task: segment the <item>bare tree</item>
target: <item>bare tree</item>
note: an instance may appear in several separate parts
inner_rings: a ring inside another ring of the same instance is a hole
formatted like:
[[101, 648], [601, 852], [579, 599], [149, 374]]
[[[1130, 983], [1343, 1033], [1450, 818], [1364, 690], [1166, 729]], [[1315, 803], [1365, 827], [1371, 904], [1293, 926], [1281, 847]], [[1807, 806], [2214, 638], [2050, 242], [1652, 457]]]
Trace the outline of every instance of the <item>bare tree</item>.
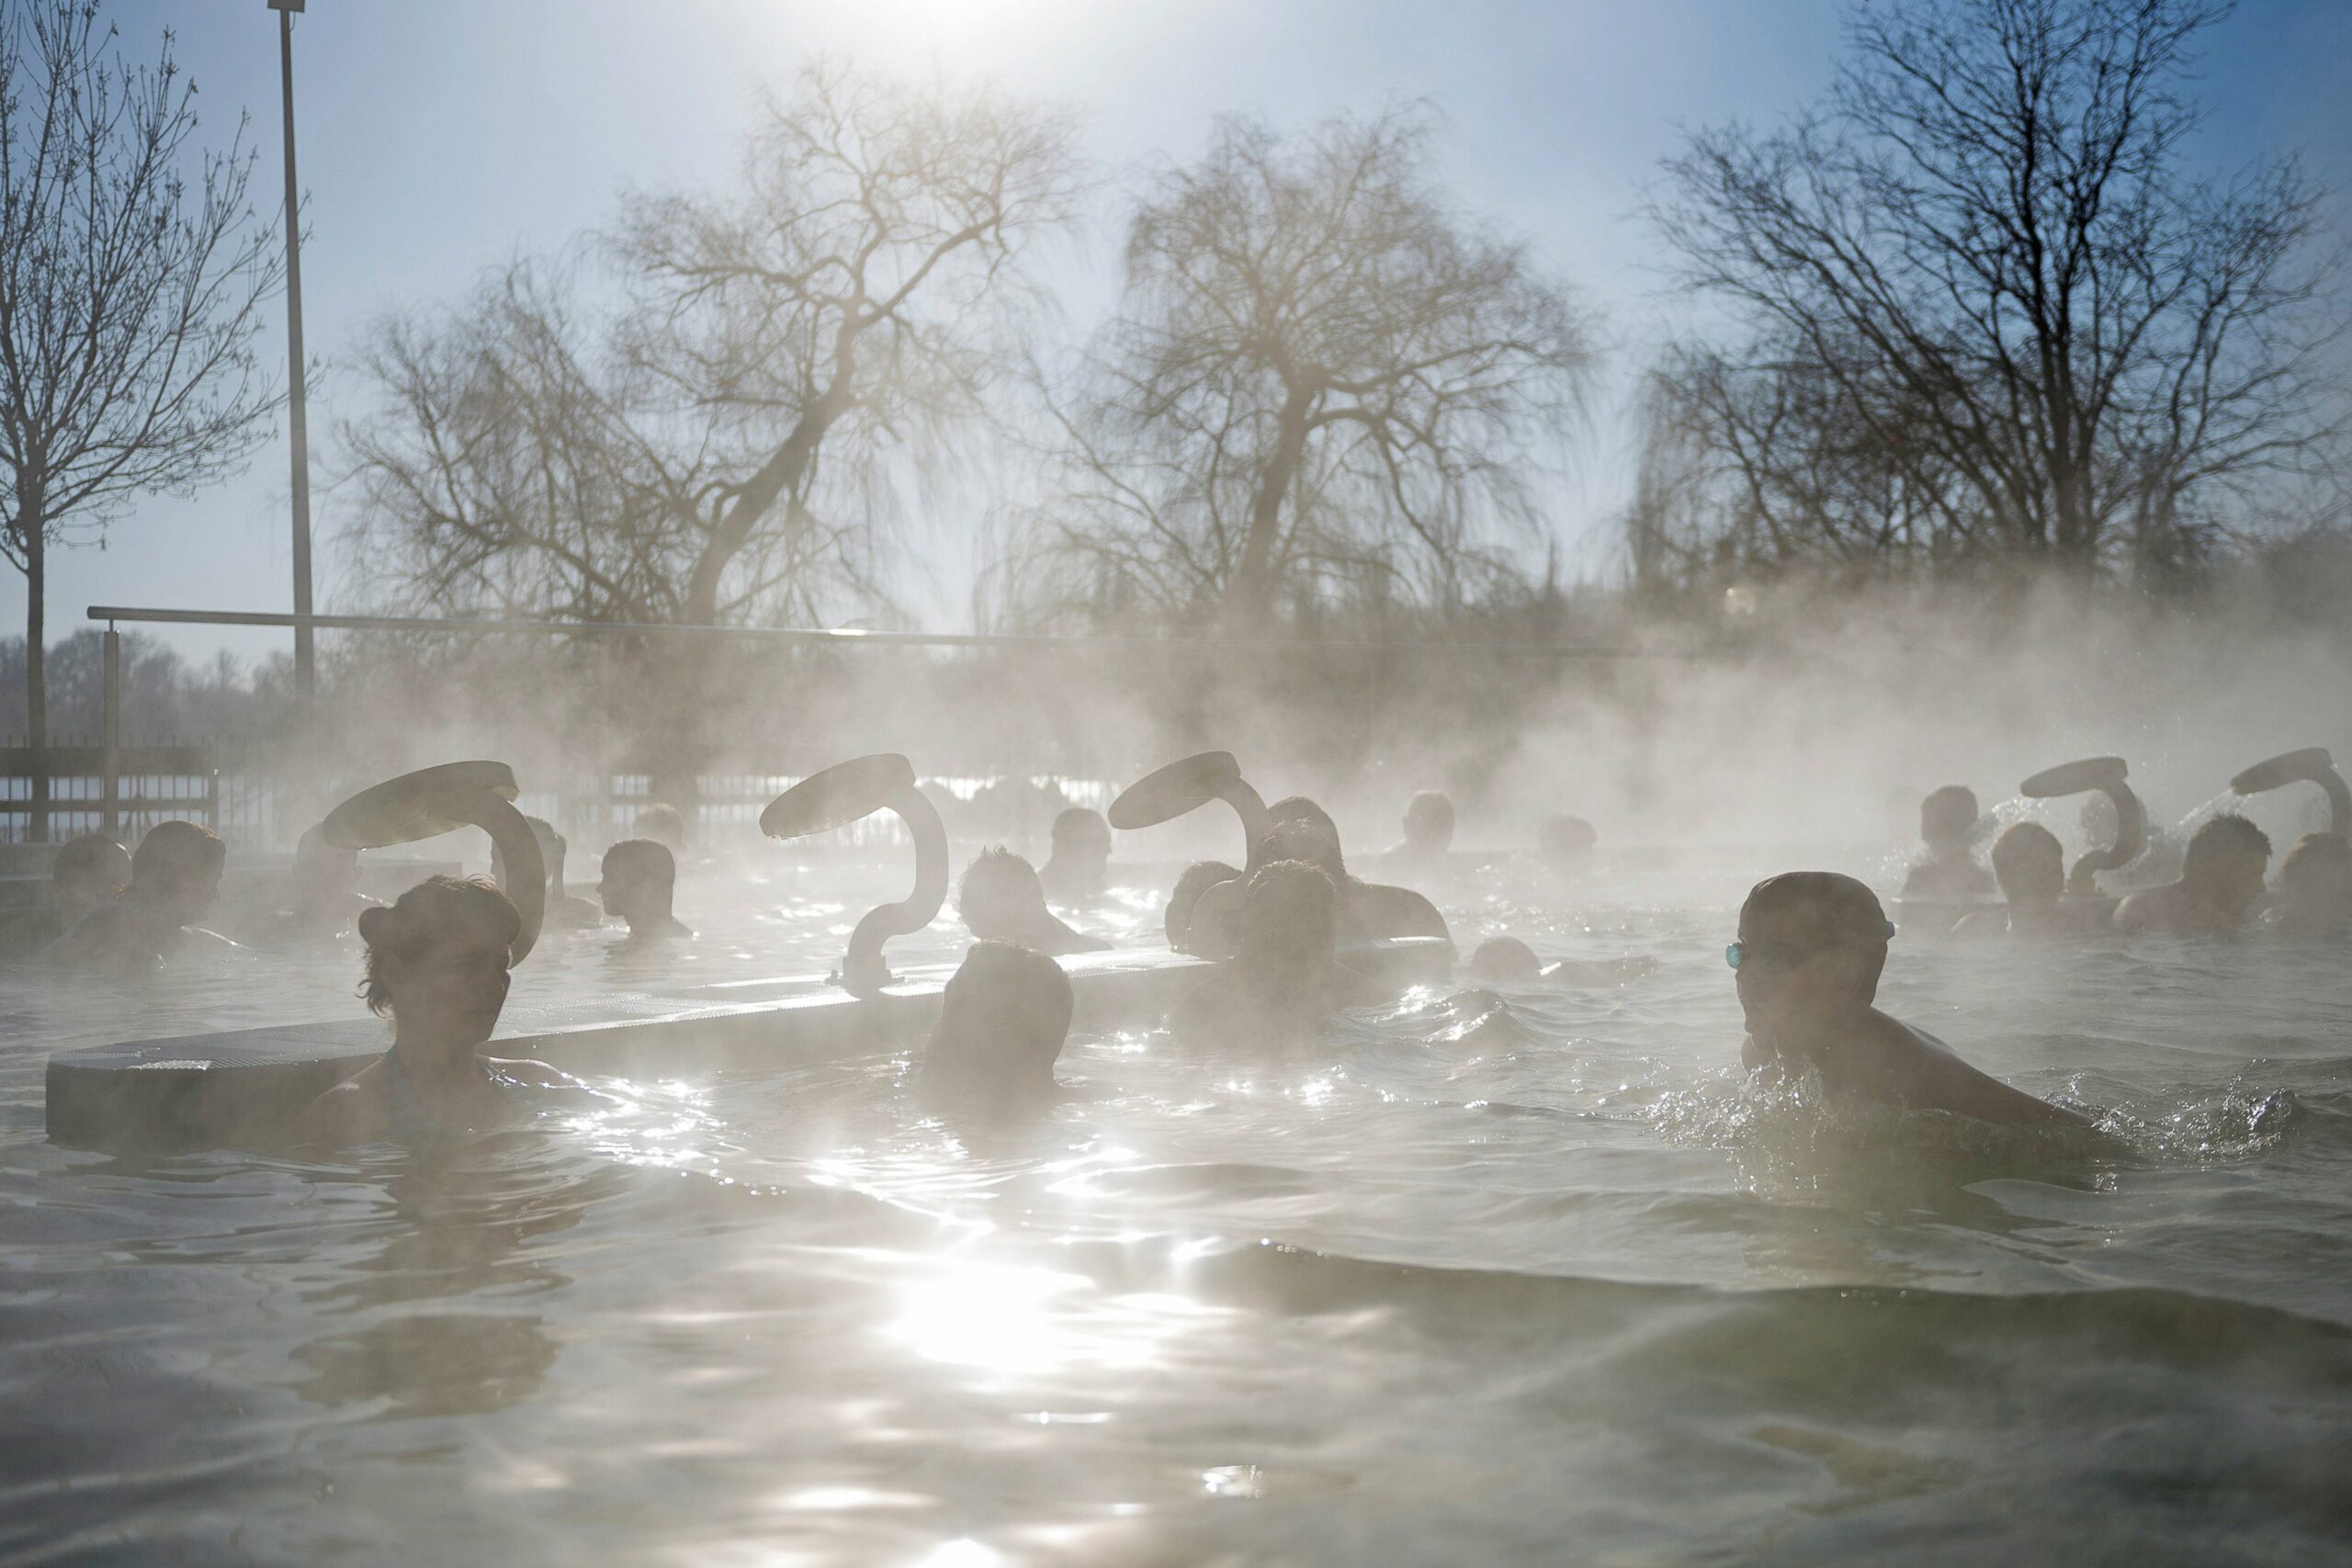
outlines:
[[1226, 119], [1200, 163], [1166, 173], [1136, 211], [1127, 238], [1124, 304], [1088, 354], [1075, 393], [1054, 407], [1065, 480], [1053, 500], [1022, 518], [1035, 550], [1027, 595], [1045, 608], [1114, 604], [1248, 629], [1263, 624], [1283, 595], [1304, 602], [1328, 590], [1453, 604], [1500, 562], [1497, 543], [1534, 520], [1526, 480], [1573, 411], [1592, 360], [1589, 332], [1563, 288], [1541, 274], [1521, 243], [1488, 233], [1455, 210], [1430, 167], [1427, 118], [1400, 111], [1367, 122], [1336, 120], [1288, 140], [1253, 120]]
[[593, 253], [610, 271], [516, 265], [454, 310], [381, 324], [365, 361], [385, 408], [344, 434], [364, 504], [351, 540], [371, 582], [411, 603], [597, 619], [701, 624], [785, 616], [821, 620], [878, 592], [876, 536], [895, 468], [937, 451], [955, 422], [977, 410], [1005, 355], [1005, 330], [1036, 297], [1023, 266], [1032, 243], [1069, 218], [1082, 187], [1067, 120], [990, 96], [918, 92], [828, 63], [804, 72], [791, 98], [768, 102], [746, 147], [741, 191], [722, 197], [643, 197], [628, 202], [616, 235]]
[[[131, 497], [161, 491], [184, 492], [239, 469], [260, 440], [277, 399], [253, 350], [263, 307], [280, 282], [277, 231], [250, 211], [245, 194], [254, 159], [240, 128], [224, 152], [197, 152], [194, 84], [181, 78], [167, 33], [156, 65], [134, 69], [118, 58], [113, 29], [96, 29], [96, 6], [78, 0], [42, 0], [0, 18], [0, 549], [27, 578], [26, 712], [31, 745], [46, 745], [44, 573], [50, 547], [97, 536]], [[32, 832], [46, 833], [46, 770], [36, 770]]]
[[1747, 451], [1758, 407], [1794, 398], [1834, 410], [1849, 452], [1867, 452], [1937, 548], [1956, 558], [1998, 550], [2086, 568], [2123, 556], [2148, 567], [2179, 558], [2239, 513], [2246, 490], [2301, 467], [2335, 426], [2318, 364], [2330, 337], [2317, 192], [2290, 158], [2215, 185], [2184, 167], [2199, 110], [2182, 93], [2197, 37], [2230, 9], [2210, 0], [1902, 0], [1857, 9], [1848, 25], [1852, 54], [1825, 108], [1766, 135], [1734, 127], [1703, 131], [1674, 160], [1654, 214], [1690, 288], [1732, 306], [1748, 341], [1681, 358], [1682, 407], [1701, 417], [1743, 481], [1768, 477], [1783, 493], [1762, 515], [1826, 545], [1867, 531], [1872, 500], [1803, 494], [1819, 432]]

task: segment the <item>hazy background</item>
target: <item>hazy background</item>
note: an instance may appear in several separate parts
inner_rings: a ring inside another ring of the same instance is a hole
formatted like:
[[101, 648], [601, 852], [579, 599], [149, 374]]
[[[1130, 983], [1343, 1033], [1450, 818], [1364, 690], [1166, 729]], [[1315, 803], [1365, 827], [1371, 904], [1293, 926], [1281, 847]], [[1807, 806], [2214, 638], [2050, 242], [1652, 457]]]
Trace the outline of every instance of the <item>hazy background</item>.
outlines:
[[[317, 0], [296, 25], [298, 131], [309, 233], [303, 254], [307, 336], [322, 368], [311, 383], [315, 525], [322, 546], [345, 516], [326, 465], [337, 420], [354, 411], [355, 379], [337, 366], [369, 320], [387, 310], [454, 299], [487, 269], [523, 253], [550, 252], [611, 220], [623, 189], [725, 182], [753, 92], [823, 51], [922, 79], [989, 76], [1017, 96], [1069, 101], [1088, 116], [1084, 144], [1115, 179], [1201, 152], [1214, 115], [1254, 111], [1284, 130], [1422, 96], [1443, 112], [1441, 157], [1465, 206], [1522, 232], [1600, 313], [1611, 353], [1588, 428], [1574, 434], [1569, 472], [1544, 481], [1544, 522], [1576, 573], [1610, 572], [1632, 467], [1627, 389], [1645, 344], [1690, 308], [1658, 297], [1649, 233], [1633, 215], [1645, 183], [1685, 128], [1728, 119], [1770, 120], [1821, 92], [1838, 52], [1835, 1], [1451, 6], [1204, 3], [1176, 6], [1079, 5], [1075, 0], [797, 4], [784, 0], [371, 5]], [[90, 602], [281, 610], [290, 607], [283, 423], [243, 476], [190, 501], [148, 498], [112, 528], [105, 549], [59, 550], [51, 568], [51, 637], [66, 637]], [[2340, 190], [2352, 184], [2352, 118], [2342, 111], [2343, 62], [2352, 56], [2352, 8], [2319, 0], [2260, 0], [2206, 37], [2207, 153], [2224, 167], [2301, 144], [2316, 176]], [[106, 7], [132, 61], [151, 60], [162, 28], [174, 28], [212, 140], [245, 113], [264, 153], [254, 194], [275, 200], [279, 119], [276, 16], [256, 0], [203, 6], [128, 0]], [[904, 584], [913, 619], [941, 630], [965, 625], [977, 502], [909, 520], [933, 554]], [[1115, 291], [1123, 196], [1114, 183], [1090, 236], [1055, 262], [1072, 332], [1082, 331]], [[283, 633], [169, 626], [157, 632], [197, 664], [224, 649], [247, 660], [287, 646]], [[21, 625], [23, 579], [0, 573], [0, 626]], [[321, 576], [322, 607], [352, 600], [351, 584]], [[281, 307], [261, 353], [283, 364]]]

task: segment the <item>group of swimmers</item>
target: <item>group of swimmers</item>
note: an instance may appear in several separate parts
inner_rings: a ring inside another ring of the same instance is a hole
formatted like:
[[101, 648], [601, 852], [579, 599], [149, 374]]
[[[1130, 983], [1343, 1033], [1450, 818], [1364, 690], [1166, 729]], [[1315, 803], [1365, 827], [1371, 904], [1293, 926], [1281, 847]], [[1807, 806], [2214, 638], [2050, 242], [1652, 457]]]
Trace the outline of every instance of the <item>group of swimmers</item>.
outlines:
[[1974, 793], [1955, 784], [1928, 794], [1921, 807], [1922, 853], [1906, 873], [1903, 897], [1941, 907], [1950, 929], [1961, 936], [2002, 936], [2041, 942], [2109, 932], [2204, 936], [2226, 935], [2255, 924], [2291, 935], [2325, 936], [2340, 933], [2352, 919], [2352, 841], [2343, 831], [2324, 830], [2302, 834], [2280, 860], [2275, 887], [2267, 878], [2273, 846], [2267, 833], [2241, 814], [2220, 813], [2202, 822], [2186, 842], [2176, 878], [2115, 897], [2103, 897], [2086, 877], [2068, 877], [2060, 840], [2047, 828], [2031, 820], [2014, 822], [1994, 839], [1985, 865], [1977, 861], [1971, 842], [1980, 821]]
[[[366, 949], [364, 998], [394, 1026], [390, 1050], [301, 1113], [297, 1141], [324, 1145], [493, 1127], [511, 1118], [505, 1089], [565, 1082], [553, 1067], [483, 1055], [505, 999], [522, 919], [495, 880], [435, 875], [386, 906], [358, 897], [352, 855], [305, 840], [280, 924], [351, 923]], [[1813, 1081], [1827, 1095], [2008, 1124], [2088, 1127], [2086, 1117], [2011, 1088], [1970, 1066], [1939, 1040], [1879, 1012], [1874, 1000], [1895, 927], [1867, 885], [1835, 872], [1793, 872], [1769, 878], [1750, 890], [1727, 953], [1747, 1032], [1742, 1064], [1759, 1077]], [[1351, 946], [1404, 936], [1452, 941], [1443, 915], [1420, 892], [1353, 875], [1329, 812], [1297, 795], [1271, 806], [1247, 869], [1204, 860], [1178, 877], [1162, 916], [1170, 948], [1216, 964], [1168, 1020], [1177, 1037], [1260, 1043], [1309, 1038], [1331, 1011], [1385, 1000], [1390, 988], [1349, 961]], [[1966, 842], [1977, 818], [1973, 797], [1956, 786], [1930, 795], [1921, 815], [1927, 851], [1905, 881], [1905, 897], [1974, 906], [1949, 927], [2042, 941], [2098, 930], [2204, 935], [2237, 930], [2256, 915], [2283, 932], [2339, 935], [2352, 930], [2352, 850], [2340, 831], [2308, 834], [2287, 854], [2275, 889], [2266, 884], [2269, 840], [2242, 816], [2216, 816], [2188, 839], [2177, 880], [2109, 902], [2069, 891], [2058, 841], [2045, 828], [2020, 822], [1998, 835], [1985, 870]], [[1100, 814], [1074, 807], [1057, 817], [1044, 869], [1002, 846], [982, 851], [963, 872], [956, 908], [975, 941], [944, 991], [936, 1025], [916, 1065], [919, 1092], [943, 1113], [1001, 1117], [1046, 1102], [1073, 1013], [1072, 984], [1056, 958], [1110, 946], [1056, 916], [1048, 901], [1084, 902], [1107, 886], [1112, 832]], [[107, 841], [76, 840], [58, 855], [52, 957], [76, 966], [153, 961], [198, 924], [217, 896], [225, 852], [219, 838], [191, 822], [155, 827], [129, 857]], [[677, 870], [673, 845], [648, 836], [621, 840], [605, 854], [599, 909], [563, 893], [564, 840], [533, 818], [550, 881], [549, 919], [622, 919], [638, 943], [691, 935], [671, 910]], [[1630, 976], [1626, 966], [1565, 964], [1544, 970], [1523, 942], [1498, 937], [1470, 954], [1470, 976], [1488, 985], [1551, 977], [1600, 984]], [[1448, 850], [1453, 812], [1442, 795], [1415, 795], [1390, 865], [1430, 865]], [[1565, 817], [1547, 823], [1539, 842], [1547, 863], [1572, 871], [1593, 854], [1590, 826]]]
[[[130, 852], [110, 837], [88, 834], [62, 844], [52, 861], [48, 906], [18, 913], [0, 927], [0, 956], [40, 961], [63, 970], [116, 975], [141, 972], [209, 950], [220, 953], [287, 951], [334, 941], [356, 931], [364, 942], [368, 914], [384, 905], [358, 890], [357, 852], [334, 846], [315, 828], [302, 835], [285, 882], [243, 909], [219, 911], [228, 847], [217, 834], [198, 823], [175, 819], [156, 824]], [[664, 806], [639, 814], [634, 827], [648, 835], [616, 841], [605, 853], [595, 902], [568, 894], [563, 879], [567, 840], [543, 818], [526, 818], [548, 875], [546, 922], [552, 929], [586, 930], [616, 921], [627, 930], [616, 951], [635, 952], [694, 934], [673, 912], [677, 874], [674, 843], [683, 840], [683, 822], [675, 807]], [[503, 883], [506, 869], [494, 858], [492, 883]]]

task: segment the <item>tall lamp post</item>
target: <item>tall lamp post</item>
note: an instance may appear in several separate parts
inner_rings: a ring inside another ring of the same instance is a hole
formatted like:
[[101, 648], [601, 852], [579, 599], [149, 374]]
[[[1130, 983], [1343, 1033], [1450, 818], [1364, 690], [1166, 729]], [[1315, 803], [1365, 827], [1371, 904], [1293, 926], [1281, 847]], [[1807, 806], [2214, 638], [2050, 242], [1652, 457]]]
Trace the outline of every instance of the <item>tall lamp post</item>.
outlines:
[[279, 14], [282, 92], [288, 335], [292, 538], [293, 611], [300, 619], [294, 629], [297, 696], [306, 706], [315, 694], [314, 633], [306, 619], [314, 612], [312, 604], [306, 404], [306, 366], [303, 347], [290, 16], [305, 10], [305, 0], [266, 0], [267, 6]]

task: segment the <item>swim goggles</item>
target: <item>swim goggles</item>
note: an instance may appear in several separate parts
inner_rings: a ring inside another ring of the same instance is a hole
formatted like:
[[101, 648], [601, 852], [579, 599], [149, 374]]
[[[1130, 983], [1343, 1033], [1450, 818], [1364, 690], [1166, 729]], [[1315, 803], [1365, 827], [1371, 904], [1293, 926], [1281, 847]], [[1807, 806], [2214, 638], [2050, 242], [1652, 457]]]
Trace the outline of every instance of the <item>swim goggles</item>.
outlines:
[[[1782, 944], [1765, 943], [1752, 944], [1736, 941], [1725, 947], [1724, 953], [1728, 967], [1736, 972], [1740, 969], [1744, 961], [1750, 956], [1764, 958], [1769, 956], [1788, 954], [1792, 951]], [[1895, 935], [1896, 928], [1893, 921], [1884, 921], [1884, 936], [1890, 940]], [[1810, 956], [1812, 953], [1801, 953], [1787, 960], [1792, 964]], [[1826, 949], [1814, 949], [1817, 952]], [[1751, 945], [1755, 950], [1751, 954]]]

